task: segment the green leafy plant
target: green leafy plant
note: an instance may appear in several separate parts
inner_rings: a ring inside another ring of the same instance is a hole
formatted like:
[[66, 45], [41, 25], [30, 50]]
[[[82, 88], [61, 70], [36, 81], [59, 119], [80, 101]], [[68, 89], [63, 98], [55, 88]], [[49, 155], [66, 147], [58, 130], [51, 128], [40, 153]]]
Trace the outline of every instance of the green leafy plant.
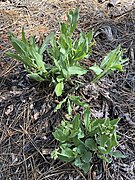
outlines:
[[56, 112], [60, 109], [61, 109], [62, 106], [65, 102], [67, 105], [68, 115], [71, 115], [72, 113], [72, 109], [74, 104], [78, 106], [84, 107], [85, 108], [90, 106], [86, 103], [81, 101], [81, 100], [80, 96], [75, 96], [68, 94], [70, 95], [66, 96], [66, 98], [64, 98], [61, 102], [60, 100], [59, 104], [55, 107], [54, 112]]
[[74, 75], [82, 75], [88, 72], [87, 71], [87, 70], [80, 65], [79, 61], [88, 56], [91, 52], [91, 48], [93, 44], [92, 40], [93, 36], [93, 31], [89, 32], [86, 34], [83, 32], [80, 33], [80, 37], [76, 39], [73, 38], [73, 32], [75, 31], [79, 17], [79, 8], [77, 8], [77, 9], [73, 11], [69, 11], [67, 14], [67, 21], [62, 23], [60, 23], [60, 36], [58, 41], [56, 40], [56, 36], [53, 37], [50, 43], [51, 44], [51, 48], [47, 49], [49, 56], [53, 59], [55, 66], [57, 69], [56, 86], [55, 91], [57, 96], [61, 95], [62, 91], [64, 87], [64, 82]]
[[[34, 37], [31, 37], [29, 41], [25, 38], [24, 27], [22, 30], [22, 39], [20, 40], [13, 35], [15, 34], [9, 33], [9, 39], [17, 53], [6, 53], [7, 55], [20, 61], [23, 63], [29, 74], [28, 75], [29, 77], [38, 81], [49, 81], [55, 83], [55, 91], [57, 96], [61, 95], [64, 88], [64, 84], [71, 76], [76, 75], [82, 75], [88, 72], [87, 70], [81, 66], [80, 67], [79, 61], [88, 56], [91, 52], [91, 48], [93, 44], [92, 39], [93, 35], [92, 31], [86, 34], [83, 32], [80, 33], [80, 37], [76, 39], [73, 38], [73, 34], [76, 28], [78, 22], [79, 16], [79, 7], [73, 11], [69, 11], [67, 14], [67, 21], [60, 24], [60, 37], [57, 39], [55, 33], [52, 33], [46, 37], [45, 41], [40, 49], [35, 42]], [[43, 58], [43, 54], [46, 50], [51, 60], [49, 63], [45, 64]]]
[[95, 75], [94, 80], [93, 78], [93, 82], [97, 82], [98, 80], [106, 75], [111, 73], [112, 72], [117, 70], [119, 71], [123, 71], [123, 66], [128, 60], [127, 58], [125, 59], [122, 58], [123, 54], [123, 50], [121, 49], [120, 44], [118, 47], [107, 54], [101, 63], [100, 66], [96, 65], [96, 64], [93, 66], [89, 67], [90, 70], [94, 71]]
[[[31, 37], [29, 41], [27, 40], [24, 32], [24, 28], [22, 28], [22, 40], [17, 39], [14, 34], [10, 33], [8, 37], [17, 53], [12, 53], [8, 52], [7, 55], [18, 60], [23, 63], [25, 67], [29, 74], [27, 75], [31, 78], [38, 81], [46, 81], [53, 82], [55, 86], [55, 92], [57, 96], [61, 95], [63, 91], [65, 82], [70, 80], [71, 77], [75, 75], [83, 75], [87, 73], [87, 69], [86, 69], [80, 65], [79, 61], [87, 57], [91, 54], [94, 42], [92, 41], [93, 37], [93, 32], [91, 31], [87, 33], [81, 32], [78, 38], [74, 38], [74, 32], [77, 26], [78, 21], [79, 17], [79, 8], [74, 9], [76, 10], [72, 10], [67, 13], [67, 21], [65, 22], [59, 23], [60, 29], [60, 34], [58, 39], [54, 32], [47, 36], [42, 46], [39, 48], [35, 42], [34, 37]], [[123, 52], [119, 46], [110, 52], [104, 59], [101, 63], [100, 66], [96, 65], [89, 67], [89, 69], [95, 71], [95, 76], [92, 82], [97, 82], [101, 78], [106, 75], [116, 70], [123, 71], [122, 65], [128, 60], [126, 59], [122, 59]], [[43, 56], [44, 51], [48, 54], [50, 58], [49, 63], [45, 63]]]
[[80, 114], [76, 114], [70, 121], [68, 120], [63, 120], [59, 126], [57, 127], [53, 133], [54, 138], [59, 142], [59, 146], [51, 153], [52, 158], [56, 159], [58, 158], [65, 162], [72, 162], [72, 164], [78, 167], [84, 171], [85, 173], [88, 172], [92, 164], [90, 164], [95, 153], [98, 157], [107, 162], [110, 163], [112, 159], [112, 157], [122, 157], [120, 158], [126, 157], [120, 153], [116, 151], [114, 151], [114, 147], [117, 147], [118, 145], [116, 130], [116, 126], [119, 120], [120, 119], [110, 120], [109, 118], [105, 120], [106, 119], [96, 119], [90, 118], [90, 112], [89, 107], [85, 107], [84, 110], [84, 115], [83, 122], [80, 116]]
[[7, 52], [6, 55], [10, 56], [11, 57], [16, 59], [24, 64], [24, 66], [28, 72], [29, 73], [28, 76], [33, 79], [37, 81], [43, 81], [48, 78], [49, 72], [48, 74], [47, 67], [44, 62], [43, 59], [43, 53], [46, 49], [47, 48], [50, 41], [51, 40], [54, 33], [52, 33], [48, 36], [46, 38], [41, 48], [38, 47], [35, 42], [34, 37], [31, 37], [29, 41], [27, 40], [24, 32], [24, 28], [22, 28], [22, 39], [20, 40], [17, 38], [16, 38], [14, 34], [10, 33], [9, 34], [9, 39], [12, 44], [12, 45], [16, 51], [16, 53]]

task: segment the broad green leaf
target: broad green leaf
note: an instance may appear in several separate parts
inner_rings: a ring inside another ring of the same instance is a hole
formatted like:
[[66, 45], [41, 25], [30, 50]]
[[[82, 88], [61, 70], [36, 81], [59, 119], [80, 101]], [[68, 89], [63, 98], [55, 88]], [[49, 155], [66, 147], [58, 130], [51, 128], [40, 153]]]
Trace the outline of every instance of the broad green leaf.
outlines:
[[97, 145], [94, 139], [90, 138], [89, 138], [85, 140], [85, 146], [88, 147], [89, 150], [96, 151], [97, 149]]
[[127, 59], [122, 59], [123, 52], [122, 51], [120, 47], [120, 44], [118, 47], [107, 54], [101, 63], [100, 68], [104, 71], [100, 73], [102, 74], [97, 75], [99, 74], [96, 75], [98, 76], [95, 76], [92, 82], [96, 82], [101, 78], [106, 75], [111, 73], [111, 72], [116, 70], [123, 71], [123, 69], [122, 65], [124, 65], [124, 62], [127, 62]]
[[77, 151], [80, 155], [85, 153], [85, 151], [87, 151], [85, 147], [85, 144], [81, 144], [77, 147]]
[[79, 8], [75, 8], [77, 9], [74, 11], [69, 11], [67, 15], [69, 23], [70, 23], [70, 29], [69, 30], [71, 35], [73, 33], [77, 25], [77, 22], [79, 18]]
[[111, 152], [112, 148], [118, 145], [117, 136], [115, 132], [114, 135], [113, 133], [109, 140], [109, 143], [107, 149], [107, 153]]
[[101, 152], [99, 153], [106, 154], [106, 149], [104, 147], [98, 146], [98, 150]]
[[41, 53], [42, 55], [48, 46], [50, 42], [53, 38], [54, 37], [54, 33], [52, 32], [53, 33], [49, 33], [51, 34], [46, 37], [44, 42], [41, 47], [39, 51], [40, 55]]
[[108, 119], [105, 119], [104, 124], [107, 128], [108, 127], [110, 126], [110, 118], [106, 118]]
[[108, 140], [108, 135], [103, 134], [99, 136], [98, 139], [100, 146], [105, 147], [105, 145]]
[[117, 70], [122, 71], [123, 71], [123, 68], [121, 64], [117, 64], [111, 67], [112, 72], [113, 71]]
[[78, 134], [76, 135], [78, 135], [78, 139], [84, 138], [84, 136], [85, 136], [83, 131], [82, 131], [80, 127]]
[[35, 60], [38, 67], [38, 70], [42, 70], [43, 72], [47, 72], [45, 68], [45, 66], [42, 55], [38, 53], [35, 51], [31, 51], [32, 54]]
[[[63, 51], [64, 51], [63, 54], [66, 52], [66, 49], [67, 51], [69, 47], [68, 44], [67, 40], [65, 36], [65, 35], [62, 34], [60, 37], [59, 42], [60, 47], [63, 48]], [[65, 49], [65, 52], [64, 50]], [[62, 51], [62, 50], [61, 50], [61, 51]]]
[[76, 164], [74, 165], [78, 167], [81, 168], [83, 164], [80, 158], [81, 157], [77, 157], [75, 160], [74, 164]]
[[90, 163], [83, 163], [82, 168], [85, 173], [89, 173], [87, 172], [89, 171], [91, 166]]
[[60, 48], [60, 51], [64, 56], [67, 52], [65, 48]]
[[61, 34], [67, 35], [68, 31], [68, 27], [66, 23], [61, 23], [60, 26], [60, 30]]
[[92, 120], [93, 124], [92, 122], [93, 126], [94, 127], [98, 127], [98, 126], [103, 124], [105, 121], [104, 119], [94, 119]]
[[74, 74], [81, 75], [88, 73], [87, 72], [87, 70], [82, 67], [78, 66], [72, 66], [68, 68], [68, 71], [70, 75], [76, 75]]
[[57, 96], [60, 96], [62, 93], [64, 87], [64, 83], [63, 82], [59, 82], [56, 86], [55, 88], [55, 92]]
[[99, 66], [95, 65], [88, 68], [91, 70], [93, 70], [96, 75], [98, 75], [102, 73], [103, 71]]
[[120, 50], [120, 46], [117, 47], [117, 48], [111, 51], [107, 54], [107, 57], [106, 55], [103, 61], [102, 60], [100, 67], [103, 68], [107, 68], [111, 67], [115, 60], [117, 56], [117, 54]]
[[119, 118], [117, 119], [111, 120], [110, 123], [112, 126], [117, 125], [120, 120]]
[[86, 151], [82, 156], [81, 154], [81, 158], [83, 162], [87, 163], [91, 160], [92, 156], [92, 153], [90, 151]]
[[55, 139], [59, 141], [61, 141], [61, 137], [62, 131], [60, 128], [60, 126], [56, 127], [56, 128], [54, 132], [52, 132], [52, 133]]
[[57, 82], [58, 82], [64, 81], [64, 79], [62, 75], [58, 75], [60, 76], [57, 76], [56, 80], [57, 78]]
[[126, 158], [127, 156], [122, 154], [121, 152], [115, 151], [116, 152], [112, 152], [111, 155], [116, 158]]
[[78, 137], [74, 137], [73, 140], [73, 142], [76, 147], [76, 150], [78, 154], [79, 152], [78, 148], [81, 144], [84, 148], [85, 146], [85, 145], [83, 141], [84, 140], [80, 140], [82, 137], [83, 139], [85, 135], [84, 135], [83, 131], [81, 131], [82, 133], [81, 138], [78, 134]]
[[77, 114], [72, 121], [73, 127], [74, 130], [78, 130], [79, 129], [81, 124], [80, 119], [80, 114]]
[[65, 130], [60, 126], [61, 127], [57, 127], [55, 131], [52, 133], [56, 140], [61, 141], [59, 142], [64, 143], [68, 138], [69, 134], [69, 130], [68, 130], [64, 133], [63, 131]]
[[25, 54], [26, 53], [25, 44], [20, 40], [14, 37], [10, 37], [12, 38], [9, 37], [9, 38], [14, 48], [18, 54]]
[[59, 158], [64, 161], [66, 162], [70, 162], [74, 160], [75, 157], [74, 152], [73, 150], [67, 147], [68, 148], [62, 149], [62, 150], [60, 154], [59, 153]]

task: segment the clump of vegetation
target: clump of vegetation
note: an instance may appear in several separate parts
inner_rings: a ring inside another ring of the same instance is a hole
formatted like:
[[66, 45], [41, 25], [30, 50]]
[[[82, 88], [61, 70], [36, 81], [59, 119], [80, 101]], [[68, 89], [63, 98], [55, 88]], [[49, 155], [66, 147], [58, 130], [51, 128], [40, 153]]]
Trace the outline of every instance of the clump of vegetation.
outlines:
[[88, 68], [94, 71], [95, 75], [95, 76], [92, 81], [92, 82], [96, 82], [100, 80], [99, 79], [114, 71], [118, 70], [119, 71], [123, 71], [123, 66], [128, 60], [128, 58], [124, 59], [122, 58], [123, 56], [123, 52], [119, 45], [117, 48], [108, 53], [102, 61], [100, 65], [101, 66], [99, 66], [95, 64], [94, 66]]
[[[7, 55], [20, 61], [24, 64], [24, 66], [28, 72], [28, 76], [33, 79], [37, 81], [47, 81], [51, 82], [55, 84], [55, 91], [57, 96], [61, 95], [63, 91], [65, 82], [75, 75], [82, 75], [86, 74], [88, 70], [80, 65], [79, 62], [81, 60], [88, 57], [92, 52], [93, 40], [92, 42], [93, 36], [93, 32], [91, 31], [86, 34], [83, 32], [81, 32], [79, 38], [73, 38], [73, 34], [77, 26], [78, 21], [79, 17], [79, 8], [73, 11], [69, 11], [67, 14], [67, 21], [60, 24], [60, 35], [57, 40], [55, 33], [51, 33], [51, 34], [47, 36], [42, 46], [40, 48], [35, 42], [34, 37], [31, 37], [29, 41], [25, 38], [24, 27], [22, 30], [22, 40], [17, 39], [14, 34], [10, 33], [8, 37], [17, 53], [12, 53], [8, 52]], [[95, 75], [93, 82], [97, 82], [99, 79], [113, 71], [118, 70], [123, 71], [122, 66], [125, 61], [128, 61], [122, 59], [122, 51], [119, 45], [115, 50], [111, 51], [104, 59], [101, 63], [100, 66], [96, 65], [87, 68], [94, 71]], [[43, 58], [43, 53], [45, 52], [48, 54], [51, 60], [50, 64], [46, 63]]]
[[[58, 158], [65, 162], [72, 162], [72, 164], [78, 167], [84, 171], [86, 173], [88, 172], [92, 164], [91, 162], [93, 157], [95, 154], [100, 158], [105, 161], [109, 163], [112, 161], [112, 157], [119, 157], [124, 158], [125, 156], [118, 152], [113, 150], [118, 146], [118, 144], [116, 130], [117, 124], [119, 121], [119, 119], [110, 120], [109, 118], [107, 119], [95, 119], [90, 117], [90, 109], [88, 105], [89, 104], [84, 103], [79, 100], [79, 97], [74, 96], [70, 98], [74, 100], [72, 101], [78, 105], [79, 104], [80, 104], [84, 107], [83, 120], [81, 119], [80, 114], [76, 114], [73, 118], [70, 113], [70, 120], [63, 120], [59, 126], [57, 127], [53, 133], [54, 138], [59, 142], [59, 146], [52, 153], [52, 158], [56, 159]], [[72, 109], [71, 106], [70, 109]]]
[[29, 41], [27, 40], [24, 32], [24, 28], [22, 28], [22, 39], [20, 40], [17, 38], [16, 38], [14, 34], [10, 33], [9, 34], [9, 39], [13, 46], [16, 51], [15, 53], [8, 52], [5, 54], [13, 58], [14, 58], [23, 63], [24, 66], [28, 72], [29, 73], [28, 76], [33, 79], [37, 81], [43, 81], [48, 78], [49, 74], [49, 73], [47, 70], [47, 66], [46, 66], [44, 61], [43, 60], [43, 54], [46, 49], [47, 48], [50, 41], [51, 40], [54, 33], [52, 33], [48, 36], [46, 37], [45, 41], [41, 47], [40, 49], [35, 42], [35, 41], [34, 37], [30, 37], [30, 39]]
[[[7, 53], [7, 55], [20, 61], [23, 62], [24, 65], [29, 74], [28, 75], [29, 77], [38, 81], [49, 81], [55, 83], [55, 91], [57, 96], [61, 96], [64, 86], [64, 82], [68, 80], [71, 76], [76, 75], [84, 75], [88, 71], [80, 65], [79, 61], [86, 57], [90, 54], [92, 45], [93, 45], [92, 39], [93, 35], [92, 31], [86, 34], [83, 32], [80, 33], [80, 37], [77, 39], [73, 39], [73, 32], [75, 31], [79, 17], [79, 7], [74, 11], [68, 12], [67, 17], [68, 18], [66, 22], [60, 23], [60, 36], [58, 40], [56, 40], [55, 32], [50, 34], [50, 35], [46, 37], [45, 41], [41, 47], [41, 49], [37, 46], [33, 37], [30, 38], [28, 42], [25, 36], [24, 29], [22, 29], [22, 40], [17, 39], [14, 35], [10, 33], [9, 38], [12, 44], [16, 51], [16, 53]], [[46, 50], [51, 60], [51, 64], [45, 64], [43, 58], [43, 54]], [[50, 47], [47, 46], [50, 45]]]
[[[15, 53], [8, 52], [7, 55], [18, 60], [22, 62], [28, 73], [29, 77], [37, 81], [49, 81], [49, 83], [54, 83], [55, 87], [55, 92], [58, 97], [62, 94], [64, 87], [64, 83], [69, 80], [73, 76], [78, 75], [82, 75], [86, 74], [88, 70], [94, 71], [95, 75], [92, 82], [96, 83], [99, 79], [112, 72], [116, 70], [123, 71], [123, 67], [122, 67], [127, 60], [122, 58], [123, 52], [120, 46], [108, 53], [106, 57], [103, 60], [100, 65], [96, 65], [92, 66], [87, 69], [80, 65], [79, 61], [83, 59], [88, 57], [92, 52], [93, 40], [93, 32], [91, 31], [87, 33], [81, 32], [78, 38], [74, 39], [73, 34], [77, 26], [78, 21], [79, 17], [79, 8], [73, 11], [69, 11], [67, 14], [67, 21], [60, 24], [60, 35], [57, 40], [55, 33], [52, 33], [46, 37], [44, 42], [40, 48], [36, 43], [34, 37], [32, 37], [28, 40], [27, 40], [24, 32], [24, 28], [22, 28], [22, 40], [17, 39], [14, 34], [10, 33], [9, 38], [13, 46], [16, 51]], [[117, 123], [119, 122], [119, 119], [109, 120], [111, 119], [95, 119], [90, 117], [90, 110], [89, 105], [81, 101], [80, 97], [67, 95], [67, 97], [60, 102], [56, 107], [54, 111], [56, 111], [61, 108], [62, 104], [66, 102], [67, 106], [68, 112], [66, 116], [66, 120], [63, 120], [53, 133], [55, 139], [59, 142], [59, 146], [51, 154], [53, 159], [59, 158], [65, 162], [72, 162], [73, 164], [86, 172], [88, 172], [91, 166], [92, 159], [95, 154], [100, 158], [106, 162], [110, 163], [113, 157], [125, 157], [118, 152], [114, 150], [118, 145], [116, 130]], [[74, 117], [72, 114], [72, 107], [74, 103], [78, 106], [83, 107], [83, 119], [78, 112]], [[47, 53], [50, 59], [50, 63], [45, 63], [43, 56], [44, 53]]]

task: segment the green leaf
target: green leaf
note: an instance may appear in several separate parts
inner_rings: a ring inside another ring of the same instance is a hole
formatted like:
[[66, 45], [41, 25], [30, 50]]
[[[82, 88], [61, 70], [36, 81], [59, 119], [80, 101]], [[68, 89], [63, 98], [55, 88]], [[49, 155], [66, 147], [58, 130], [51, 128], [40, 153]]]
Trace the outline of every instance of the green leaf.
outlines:
[[117, 119], [111, 120], [110, 123], [112, 126], [117, 125], [120, 120], [119, 118]]
[[26, 52], [26, 48], [24, 47], [26, 47], [24, 43], [20, 40], [15, 37], [11, 37], [9, 38], [12, 44], [12, 45], [18, 54], [25, 54]]
[[100, 65], [100, 68], [104, 71], [102, 72], [101, 73], [96, 75], [93, 80], [92, 82], [96, 82], [101, 78], [106, 75], [111, 73], [111, 72], [116, 70], [123, 71], [123, 69], [122, 64], [123, 66], [126, 61], [127, 63], [127, 59], [122, 59], [123, 52], [120, 47], [120, 44], [117, 48], [111, 51], [107, 54], [103, 60]]
[[116, 152], [112, 152], [111, 155], [116, 158], [126, 158], [127, 156], [122, 154], [121, 152], [115, 151]]
[[43, 72], [47, 72], [45, 68], [45, 63], [44, 63], [42, 55], [33, 50], [34, 51], [31, 51], [32, 54], [34, 59], [35, 59], [37, 66], [38, 66], [38, 70], [42, 70]]
[[98, 139], [99, 141], [100, 146], [105, 146], [106, 143], [109, 139], [108, 135], [103, 134], [101, 135], [100, 135]]
[[91, 129], [90, 124], [90, 109], [88, 108], [87, 107], [84, 111], [84, 122], [85, 128], [89, 131]]
[[26, 44], [28, 45], [28, 42], [25, 36], [24, 27], [22, 29], [22, 41]]
[[73, 11], [69, 11], [67, 15], [69, 23], [70, 23], [70, 28], [69, 29], [71, 35], [74, 31], [77, 25], [77, 22], [79, 18], [79, 8], [77, 8]]
[[68, 110], [68, 114], [71, 115], [72, 113], [72, 108], [70, 100], [68, 98], [67, 104]]
[[59, 104], [55, 107], [54, 112], [56, 112], [60, 109], [61, 109], [62, 104], [66, 102], [67, 98], [68, 97], [64, 98], [61, 102], [60, 100]]
[[111, 67], [112, 72], [113, 71], [117, 70], [122, 71], [123, 71], [123, 68], [121, 64], [117, 64]]
[[109, 158], [104, 155], [99, 155], [98, 153], [98, 157], [104, 161], [108, 163], [111, 163], [112, 161], [113, 160]]
[[84, 107], [88, 107], [90, 106], [86, 103], [81, 101], [79, 96], [70, 96], [70, 100], [77, 105]]
[[90, 163], [83, 163], [82, 168], [85, 173], [89, 173], [87, 172], [89, 171], [91, 166]]
[[111, 51], [107, 54], [107, 57], [106, 55], [103, 61], [102, 60], [100, 67], [103, 68], [108, 68], [112, 66], [112, 65], [116, 60], [116, 58], [119, 51], [120, 53], [120, 46], [117, 47], [117, 48]]
[[87, 72], [87, 70], [82, 67], [78, 66], [72, 66], [68, 68], [68, 71], [70, 75], [76, 75], [74, 74], [81, 75], [88, 73]]
[[90, 151], [86, 151], [82, 156], [81, 154], [81, 158], [83, 162], [87, 163], [91, 160], [92, 156], [92, 153]]
[[85, 146], [88, 147], [89, 150], [96, 151], [97, 149], [97, 145], [94, 139], [90, 138], [89, 138], [85, 140]]
[[81, 125], [80, 118], [80, 114], [77, 114], [72, 121], [73, 127], [74, 130], [78, 130], [79, 129]]
[[111, 152], [113, 147], [117, 146], [118, 144], [117, 137], [116, 133], [113, 133], [109, 140], [110, 144], [109, 142], [107, 149], [107, 153]]
[[63, 82], [59, 82], [56, 86], [55, 88], [55, 92], [57, 96], [60, 96], [62, 93], [64, 87], [64, 83]]
[[67, 35], [68, 31], [68, 28], [66, 23], [61, 23], [60, 26], [60, 30], [61, 34]]
[[40, 82], [44, 81], [44, 79], [37, 73], [32, 73], [27, 75], [32, 79]]
[[91, 70], [93, 70], [96, 75], [98, 75], [102, 73], [103, 71], [99, 66], [95, 65], [88, 68]]
[[85, 59], [86, 53], [81, 50], [82, 51], [77, 51], [77, 52], [74, 56], [72, 60], [73, 61], [79, 61], [83, 59], [84, 57]]
[[64, 54], [66, 53], [66, 49], [67, 51], [69, 47], [68, 40], [65, 36], [64, 34], [61, 34], [59, 41], [59, 44], [61, 48], [60, 51], [61, 52]]
[[103, 119], [94, 119], [92, 120], [93, 128], [96, 127], [100, 127], [98, 126], [104, 124], [105, 120]]
[[85, 144], [81, 144], [77, 147], [77, 151], [80, 155], [85, 153], [86, 149]]
[[68, 148], [62, 149], [62, 150], [60, 154], [58, 155], [61, 160], [66, 162], [70, 162], [74, 160], [75, 156], [74, 151], [71, 149], [67, 147]]
[[57, 76], [56, 80], [57, 78], [57, 82], [58, 82], [64, 81], [64, 79], [62, 75], [58, 75], [60, 76]]
[[52, 157], [55, 161], [58, 157], [58, 152], [59, 148], [54, 150], [51, 152], [51, 159]]
[[78, 167], [81, 168], [83, 164], [80, 158], [81, 157], [77, 157], [75, 160], [74, 164], [76, 164], [74, 165]]
[[91, 30], [91, 31], [87, 33], [86, 37], [88, 38], [88, 43], [90, 43], [92, 41], [93, 37], [93, 30]]
[[48, 45], [53, 38], [54, 36], [54, 32], [51, 32], [53, 33], [49, 33], [51, 34], [47, 36], [39, 51], [40, 54], [43, 54], [46, 49], [48, 46]]
[[[21, 62], [25, 63], [24, 64], [28, 63], [18, 55], [14, 53], [6, 52], [5, 54], [10, 57], [18, 60]], [[31, 62], [30, 63], [31, 65]]]
[[77, 149], [74, 151], [77, 151], [78, 154], [79, 152], [78, 148], [81, 144], [84, 148], [85, 146], [85, 145], [83, 141], [84, 140], [80, 140], [82, 137], [83, 139], [85, 135], [84, 134], [82, 130], [81, 133], [82, 133], [81, 138], [79, 134], [78, 137], [74, 137], [73, 140], [73, 142], [76, 147], [75, 149]]
[[98, 150], [101, 152], [99, 153], [106, 154], [106, 149], [104, 147], [98, 146]]
[[69, 137], [70, 133], [68, 127], [65, 132], [65, 129], [61, 126], [60, 126], [56, 128], [56, 130], [52, 133], [56, 140], [62, 142], [60, 143], [64, 143], [68, 138], [69, 140]]

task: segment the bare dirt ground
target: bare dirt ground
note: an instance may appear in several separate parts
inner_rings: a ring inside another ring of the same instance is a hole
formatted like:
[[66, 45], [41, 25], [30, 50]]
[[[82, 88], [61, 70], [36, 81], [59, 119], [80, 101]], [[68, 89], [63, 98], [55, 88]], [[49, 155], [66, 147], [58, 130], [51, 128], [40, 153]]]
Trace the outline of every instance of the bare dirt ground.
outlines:
[[[42, 1], [34, 0], [1, 0], [0, 3], [0, 90], [0, 180], [55, 180], [69, 180], [131, 180], [135, 179], [135, 1], [112, 1], [64, 0], [40, 0]], [[64, 109], [54, 114], [53, 110], [56, 105], [56, 99], [52, 88], [45, 84], [32, 81], [28, 78], [22, 64], [5, 56], [5, 52], [11, 50], [11, 44], [8, 42], [7, 35], [8, 30], [13, 31], [19, 38], [22, 26], [24, 26], [27, 37], [34, 35], [40, 45], [45, 36], [54, 30], [59, 36], [58, 25], [58, 19], [63, 20], [67, 11], [76, 7], [78, 4], [81, 8], [79, 24], [78, 25], [78, 30], [89, 31], [92, 27], [95, 32], [95, 37], [96, 45], [93, 49], [93, 53], [91, 57], [83, 61], [85, 66], [89, 66], [95, 62], [99, 62], [106, 55], [109, 50], [113, 49], [119, 44], [126, 49], [125, 57], [129, 57], [129, 62], [123, 73], [114, 73], [102, 79], [98, 86], [94, 86], [90, 83], [91, 73], [84, 77], [87, 86], [74, 93], [82, 96], [84, 101], [88, 102], [92, 108], [92, 115], [96, 117], [106, 117], [115, 118], [120, 117], [121, 119], [118, 125], [118, 133], [121, 137], [118, 149], [124, 154], [128, 156], [124, 159], [114, 159], [109, 166], [98, 159], [94, 159], [92, 168], [87, 175], [80, 170], [70, 164], [52, 160], [50, 156], [50, 151], [57, 145], [52, 135], [55, 126], [61, 122], [61, 118], [64, 113]], [[104, 29], [111, 29], [112, 34], [111, 37]]]

